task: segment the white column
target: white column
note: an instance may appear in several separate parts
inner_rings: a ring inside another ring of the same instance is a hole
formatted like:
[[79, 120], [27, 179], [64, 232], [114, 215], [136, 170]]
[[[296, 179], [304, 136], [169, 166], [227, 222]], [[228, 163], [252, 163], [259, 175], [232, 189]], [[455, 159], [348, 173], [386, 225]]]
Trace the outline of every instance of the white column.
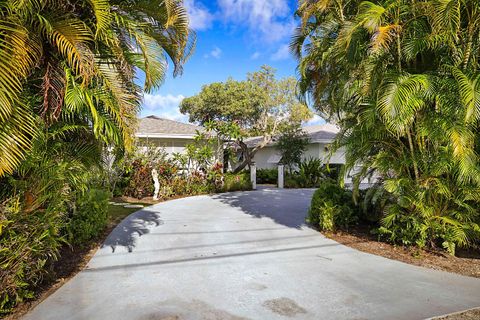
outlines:
[[278, 165], [278, 188], [284, 188], [284, 165]]
[[255, 190], [257, 189], [256, 180], [256, 165], [253, 163], [250, 167], [250, 177], [252, 185], [252, 189]]
[[153, 169], [152, 172], [152, 177], [154, 181], [154, 191], [153, 200], [158, 200], [158, 197], [160, 185], [158, 177], [158, 173], [156, 169]]

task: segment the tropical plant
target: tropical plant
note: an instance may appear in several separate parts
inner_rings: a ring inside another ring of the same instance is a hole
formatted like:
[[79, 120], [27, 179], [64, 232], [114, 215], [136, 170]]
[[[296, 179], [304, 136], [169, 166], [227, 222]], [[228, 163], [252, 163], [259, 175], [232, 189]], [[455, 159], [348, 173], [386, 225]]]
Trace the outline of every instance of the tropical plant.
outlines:
[[111, 196], [108, 192], [98, 189], [93, 189], [93, 188], [77, 195], [72, 209], [67, 218], [65, 234], [67, 239], [70, 244], [82, 246], [86, 244], [92, 239], [99, 236], [104, 229], [106, 228], [108, 220], [108, 214], [109, 200]]
[[182, 2], [175, 0], [130, 1], [110, 0], [9, 0], [0, 2], [0, 31], [2, 35], [0, 42], [0, 176], [13, 172], [30, 148], [36, 132], [35, 127], [36, 116], [40, 116], [47, 125], [63, 120], [87, 125], [97, 138], [108, 143], [124, 146], [128, 149], [132, 146], [136, 117], [141, 98], [140, 89], [134, 82], [138, 68], [145, 73], [144, 88], [147, 92], [163, 83], [169, 56], [174, 65], [174, 74], [181, 72], [182, 64], [189, 56], [195, 40], [188, 28], [188, 17]]
[[298, 171], [293, 174], [298, 176], [297, 181], [299, 181], [300, 187], [317, 187], [325, 177], [324, 170], [324, 166], [321, 160], [317, 158], [310, 157], [299, 163], [298, 167]]
[[[90, 197], [91, 190], [105, 185], [95, 185], [100, 179], [91, 177], [101, 171], [102, 154], [113, 145], [120, 155], [132, 148], [137, 113], [141, 100], [141, 88], [134, 83], [139, 71], [144, 72], [145, 80], [143, 89], [148, 92], [162, 83], [169, 61], [173, 62], [175, 75], [180, 72], [194, 45], [194, 35], [188, 28], [188, 18], [182, 1], [174, 0], [131, 1], [115, 0], [8, 0], [0, 2], [0, 123], [0, 314], [8, 313], [16, 303], [33, 296], [33, 290], [49, 272], [49, 267], [58, 257], [60, 248], [68, 238], [77, 244], [97, 234], [104, 224], [106, 195], [101, 191]], [[93, 206], [97, 214], [91, 215], [88, 209]]]
[[165, 149], [157, 147], [151, 144], [147, 144], [145, 145], [138, 145], [133, 153], [129, 154], [120, 165], [123, 171], [124, 184], [126, 184], [122, 195], [133, 197], [140, 199], [149, 196], [153, 196], [154, 188], [152, 173], [153, 169], [156, 169], [159, 174], [159, 178], [163, 184], [167, 185], [177, 170], [175, 166], [168, 161]]
[[49, 271], [48, 265], [58, 257], [60, 247], [66, 242], [61, 234], [61, 230], [64, 225], [64, 216], [60, 212], [64, 213], [65, 207], [63, 202], [64, 197], [54, 203], [50, 203], [50, 207], [39, 210], [27, 211], [23, 208], [21, 196], [16, 196], [0, 203], [0, 307], [0, 316], [7, 314], [17, 303], [33, 297], [34, 293], [32, 289], [42, 281]]
[[221, 191], [225, 192], [240, 191], [251, 190], [252, 186], [250, 179], [250, 176], [248, 172], [243, 172], [239, 173], [226, 173], [224, 176], [224, 184]]
[[312, 198], [311, 205], [308, 213], [307, 222], [324, 231], [334, 231], [341, 228], [346, 229], [356, 223], [359, 219], [358, 214], [359, 211], [353, 203], [352, 192], [341, 187], [334, 181], [325, 180], [315, 192]]
[[75, 194], [80, 194], [87, 190], [89, 181], [89, 168], [96, 164], [100, 154], [101, 148], [89, 130], [78, 126], [54, 124], [47, 129], [40, 120], [36, 125], [40, 128], [33, 142], [32, 149], [13, 175], [0, 178], [0, 288], [0, 314], [8, 312], [16, 303], [33, 296], [33, 288], [40, 283], [49, 271], [48, 266], [58, 258], [60, 247], [66, 243], [66, 238], [63, 232], [69, 213], [75, 202]]
[[297, 166], [302, 162], [302, 157], [304, 153], [307, 149], [309, 143], [309, 139], [306, 133], [299, 127], [293, 126], [284, 131], [279, 137], [275, 147], [280, 151], [282, 157], [280, 162], [287, 167], [290, 172]]
[[390, 203], [385, 206], [381, 232], [393, 241], [424, 246], [442, 246], [453, 254], [456, 247], [469, 247], [477, 245], [479, 240], [480, 168], [479, 163], [480, 77], [480, 8], [476, 0], [412, 0], [352, 1], [335, 0], [315, 1], [305, 0], [301, 2], [297, 14], [303, 20], [292, 42], [292, 49], [299, 57], [300, 90], [323, 116], [342, 127], [334, 148], [344, 147], [346, 151], [346, 171], [360, 165], [363, 169], [356, 175], [356, 186], [365, 177], [375, 172], [383, 178]]

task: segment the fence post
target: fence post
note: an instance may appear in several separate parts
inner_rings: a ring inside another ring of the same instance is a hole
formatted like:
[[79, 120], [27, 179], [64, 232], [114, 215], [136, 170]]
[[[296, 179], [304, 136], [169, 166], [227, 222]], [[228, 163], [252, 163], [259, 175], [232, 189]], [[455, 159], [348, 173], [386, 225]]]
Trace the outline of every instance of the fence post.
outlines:
[[284, 165], [280, 165], [282, 164], [278, 165], [278, 188], [283, 189], [284, 187]]
[[252, 163], [250, 167], [250, 178], [252, 186], [252, 189], [255, 190], [257, 189], [256, 178], [256, 167], [255, 163]]

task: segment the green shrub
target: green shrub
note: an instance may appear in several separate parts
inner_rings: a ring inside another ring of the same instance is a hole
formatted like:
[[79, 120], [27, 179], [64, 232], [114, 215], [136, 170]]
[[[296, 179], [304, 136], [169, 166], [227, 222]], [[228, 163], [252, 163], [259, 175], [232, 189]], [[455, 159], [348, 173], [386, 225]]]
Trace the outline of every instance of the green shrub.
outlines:
[[224, 176], [224, 185], [222, 191], [226, 192], [237, 191], [247, 190], [251, 190], [252, 186], [249, 173], [245, 172], [235, 174], [231, 173], [226, 173]]
[[52, 203], [48, 208], [39, 208], [33, 211], [24, 208], [22, 197], [14, 197], [0, 205], [0, 316], [9, 312], [18, 303], [33, 297], [33, 290], [49, 272], [49, 264], [58, 258], [59, 249], [64, 243], [64, 239], [61, 235], [61, 230], [64, 225], [64, 218], [65, 208], [60, 205]]
[[306, 185], [301, 177], [294, 173], [293, 174], [287, 173], [286, 172], [284, 180], [284, 184], [285, 188], [302, 188], [303, 185]]
[[298, 180], [302, 187], [315, 187], [319, 186], [320, 182], [325, 178], [324, 172], [324, 168], [323, 164], [321, 160], [317, 158], [310, 157], [310, 158], [303, 161], [299, 164], [299, 168], [297, 173], [299, 177]]
[[330, 164], [327, 166], [326, 164], [323, 168], [323, 173], [327, 179], [328, 178], [337, 181], [339, 181], [340, 173], [341, 173], [344, 166], [343, 164]]
[[69, 243], [77, 245], [83, 245], [100, 234], [104, 230], [107, 225], [108, 219], [108, 210], [110, 194], [106, 191], [94, 189], [90, 189], [83, 194], [80, 194], [76, 200], [74, 207], [67, 222], [66, 231]]
[[127, 196], [134, 197], [140, 199], [148, 196], [152, 196], [154, 191], [154, 186], [152, 176], [152, 165], [144, 163], [138, 159], [131, 163], [130, 174], [128, 185], [125, 189], [125, 195]]
[[381, 238], [393, 243], [399, 243], [405, 245], [440, 247], [454, 255], [457, 248], [480, 248], [480, 208], [477, 201], [480, 190], [475, 186], [464, 185], [453, 183], [449, 184], [450, 191], [446, 192], [447, 178], [430, 180], [429, 184], [419, 185], [414, 179], [398, 178], [387, 179], [383, 185], [389, 200], [386, 204], [378, 233]]
[[257, 183], [262, 184], [277, 184], [278, 178], [278, 169], [274, 168], [272, 169], [257, 169], [257, 173], [256, 177], [257, 179]]
[[209, 184], [205, 176], [199, 172], [195, 172], [190, 174], [187, 178], [179, 177], [176, 178], [177, 184], [178, 189], [174, 189], [174, 195], [181, 196], [196, 195], [210, 193], [214, 191], [213, 185]]
[[311, 188], [318, 187], [321, 183], [326, 177], [324, 172], [325, 168], [320, 159], [311, 157], [303, 161], [298, 165], [298, 170], [291, 172], [286, 171], [285, 180], [285, 188]]
[[384, 213], [386, 207], [388, 203], [392, 202], [391, 195], [387, 193], [380, 183], [367, 189], [359, 190], [357, 202], [361, 210], [361, 219], [371, 224], [379, 224]]
[[308, 213], [307, 222], [317, 227], [321, 230], [329, 231], [333, 231], [340, 228], [347, 228], [358, 221], [358, 210], [355, 205], [352, 198], [352, 192], [341, 187], [333, 181], [329, 180], [326, 180], [321, 183], [319, 187], [315, 192], [312, 199], [311, 206]]

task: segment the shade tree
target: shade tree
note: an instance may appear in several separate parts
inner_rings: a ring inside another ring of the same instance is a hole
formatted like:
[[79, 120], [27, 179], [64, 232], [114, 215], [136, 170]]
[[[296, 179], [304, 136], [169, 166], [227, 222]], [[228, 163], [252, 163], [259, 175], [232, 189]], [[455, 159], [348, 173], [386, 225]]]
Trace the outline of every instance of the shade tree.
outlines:
[[[261, 70], [248, 74], [246, 80], [238, 81], [231, 79], [221, 82], [205, 85], [197, 95], [184, 99], [180, 106], [180, 111], [184, 114], [188, 114], [190, 121], [205, 125], [213, 122], [219, 124], [229, 124], [229, 129], [223, 133], [227, 141], [233, 141], [243, 154], [243, 160], [235, 170], [239, 171], [251, 164], [253, 157], [257, 151], [271, 143], [275, 137], [292, 126], [300, 126], [302, 122], [311, 118], [311, 113], [306, 104], [298, 100], [296, 93], [296, 80], [292, 78], [277, 79], [275, 70], [268, 66], [262, 66]], [[252, 147], [248, 146], [245, 139], [253, 136], [259, 136], [258, 142]], [[217, 125], [217, 133], [221, 126]]]

